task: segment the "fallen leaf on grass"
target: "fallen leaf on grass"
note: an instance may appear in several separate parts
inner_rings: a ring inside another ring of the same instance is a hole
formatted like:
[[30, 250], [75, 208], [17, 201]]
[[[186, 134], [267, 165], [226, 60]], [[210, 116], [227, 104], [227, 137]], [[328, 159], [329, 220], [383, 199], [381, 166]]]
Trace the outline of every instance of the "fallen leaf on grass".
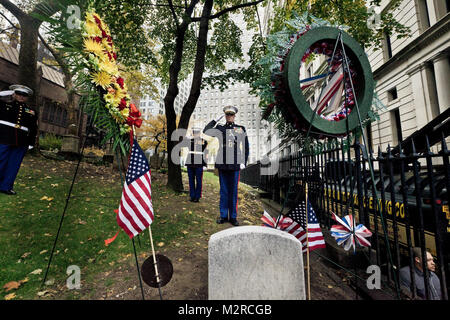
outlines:
[[331, 289], [334, 287], [330, 285], [329, 286], [328, 284], [328, 288]]
[[43, 290], [45, 291], [41, 291], [36, 294], [41, 297], [46, 295], [51, 292], [48, 290]]
[[6, 292], [10, 292], [9, 291], [18, 289], [20, 287], [21, 283], [17, 281], [11, 281], [7, 283], [3, 286], [3, 290], [4, 288]]
[[30, 273], [30, 274], [37, 275], [42, 273], [42, 269], [37, 269], [31, 272]]
[[46, 200], [50, 202], [51, 201], [55, 199], [52, 197], [43, 196], [40, 200]]
[[25, 253], [20, 257], [24, 259], [27, 257], [31, 254], [31, 252], [27, 252]]
[[159, 242], [157, 245], [160, 247], [164, 246], [166, 244], [163, 242]]
[[42, 254], [43, 254], [49, 251], [47, 250], [43, 250], [39, 253]]
[[78, 223], [82, 225], [86, 225], [88, 223], [84, 221], [80, 219], [79, 218]]
[[15, 293], [12, 293], [7, 295], [3, 298], [6, 300], [11, 300], [15, 298], [16, 297]]
[[50, 279], [46, 281], [45, 284], [45, 285], [50, 286], [52, 286], [55, 282], [55, 280], [54, 279]]
[[24, 279], [19, 281], [11, 281], [5, 284], [3, 287], [4, 288], [6, 292], [8, 292], [12, 290], [16, 290], [24, 283], [28, 282], [30, 280], [27, 278]]
[[181, 232], [186, 235], [186, 234], [190, 233], [188, 231], [184, 230]]

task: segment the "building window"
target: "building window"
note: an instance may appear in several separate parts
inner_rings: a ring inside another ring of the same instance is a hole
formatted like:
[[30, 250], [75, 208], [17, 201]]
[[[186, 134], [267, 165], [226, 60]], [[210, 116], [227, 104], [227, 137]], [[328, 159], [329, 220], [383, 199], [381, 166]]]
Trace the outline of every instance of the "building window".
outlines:
[[392, 111], [391, 112], [391, 120], [393, 139], [393, 144], [396, 145], [402, 141], [403, 142], [401, 121], [399, 109], [398, 108]]
[[428, 7], [427, 0], [419, 0], [418, 7], [418, 12], [421, 31], [422, 32], [423, 32], [430, 27], [429, 9]]
[[67, 127], [67, 116], [68, 114], [66, 109], [64, 109], [63, 112], [62, 116], [62, 120], [61, 124], [63, 127]]
[[388, 101], [389, 102], [390, 102], [397, 99], [398, 98], [397, 91], [396, 87], [393, 88], [387, 91]]
[[366, 128], [367, 135], [366, 136], [367, 141], [368, 145], [369, 152], [373, 152], [373, 140], [372, 129], [372, 125], [369, 123]]
[[386, 31], [384, 34], [384, 46], [383, 50], [385, 61], [390, 59], [392, 56], [392, 51], [391, 40], [389, 35]]
[[44, 100], [44, 107], [43, 111], [42, 120], [46, 122], [48, 121], [49, 115], [50, 102], [46, 100]]

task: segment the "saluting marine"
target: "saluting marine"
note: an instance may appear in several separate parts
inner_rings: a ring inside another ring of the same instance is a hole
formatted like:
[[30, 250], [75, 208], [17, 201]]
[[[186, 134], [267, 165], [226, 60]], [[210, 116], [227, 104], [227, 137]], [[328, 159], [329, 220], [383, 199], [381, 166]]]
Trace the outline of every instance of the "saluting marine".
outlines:
[[[215, 165], [219, 172], [220, 188], [220, 216], [216, 222], [220, 224], [228, 221], [235, 226], [239, 225], [237, 220], [238, 192], [238, 187], [241, 169], [245, 168], [248, 160], [249, 152], [249, 144], [245, 126], [238, 125], [234, 122], [236, 113], [239, 111], [235, 106], [226, 106], [223, 110], [226, 117], [226, 124], [222, 125], [217, 124], [223, 116], [208, 123], [203, 132], [208, 135], [219, 137], [219, 148]], [[211, 130], [215, 127], [217, 131]]]
[[199, 202], [199, 200], [202, 196], [202, 189], [203, 167], [206, 167], [206, 153], [207, 141], [201, 138], [201, 129], [197, 128], [192, 129], [194, 135], [192, 139], [189, 139], [189, 150], [186, 162], [189, 180], [190, 196], [190, 202]]
[[0, 192], [10, 195], [15, 195], [16, 193], [13, 189], [14, 182], [25, 154], [28, 149], [32, 149], [34, 146], [38, 128], [36, 111], [27, 105], [27, 99], [34, 93], [31, 89], [22, 85], [10, 85], [11, 91], [6, 91], [0, 92]]

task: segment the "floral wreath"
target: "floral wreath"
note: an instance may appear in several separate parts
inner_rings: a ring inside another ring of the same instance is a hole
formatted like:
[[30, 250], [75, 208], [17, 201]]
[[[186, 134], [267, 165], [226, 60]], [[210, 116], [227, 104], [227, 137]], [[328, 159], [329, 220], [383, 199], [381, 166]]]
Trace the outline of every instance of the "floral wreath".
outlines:
[[133, 127], [140, 127], [142, 123], [141, 114], [134, 104], [130, 103], [131, 98], [127, 92], [128, 90], [125, 81], [120, 75], [119, 68], [117, 62], [117, 55], [109, 29], [107, 25], [92, 8], [86, 12], [84, 24], [82, 23], [83, 48], [87, 58], [91, 81], [96, 85], [105, 102], [105, 106], [111, 115], [119, 125], [121, 134], [128, 133], [132, 135]]
[[[296, 33], [291, 35], [287, 45], [281, 48], [279, 54], [276, 59], [276, 63], [272, 65], [272, 77], [271, 88], [274, 94], [275, 101], [267, 107], [271, 110], [276, 106], [286, 109], [293, 115], [292, 108], [290, 105], [285, 103], [284, 97], [286, 90], [283, 79], [283, 73], [287, 56], [297, 40], [301, 38], [305, 33], [312, 29], [310, 25], [307, 25]], [[336, 112], [328, 115], [320, 114], [320, 117], [329, 121], [339, 121], [346, 118], [351, 111], [355, 103], [353, 93], [351, 86], [350, 77], [345, 77], [344, 89], [345, 93], [345, 98]], [[333, 41], [317, 42], [310, 46], [303, 55], [299, 69], [308, 59], [313, 54], [322, 54], [328, 56], [330, 61], [331, 60], [334, 49], [337, 44]], [[327, 79], [331, 79], [343, 63], [343, 54], [341, 48], [336, 48], [333, 61], [330, 66], [330, 73]], [[349, 68], [352, 80], [354, 81], [356, 73], [352, 67], [351, 61], [349, 61]], [[294, 116], [294, 124], [299, 130], [302, 126], [298, 118]]]

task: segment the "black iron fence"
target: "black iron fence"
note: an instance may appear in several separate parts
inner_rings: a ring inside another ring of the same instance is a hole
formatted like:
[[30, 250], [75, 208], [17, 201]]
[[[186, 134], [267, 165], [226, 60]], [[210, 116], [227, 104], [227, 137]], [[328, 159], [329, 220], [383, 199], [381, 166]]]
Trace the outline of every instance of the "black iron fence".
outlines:
[[[335, 222], [331, 217], [331, 211], [341, 216], [352, 214], [358, 224], [362, 223], [372, 231], [371, 246], [368, 250], [373, 264], [384, 266], [381, 270], [387, 281], [399, 290], [399, 276], [401, 267], [417, 268], [425, 270], [424, 276], [426, 280], [437, 275], [440, 282], [442, 299], [448, 299], [450, 259], [450, 223], [449, 198], [450, 178], [449, 153], [444, 136], [440, 144], [440, 151], [433, 153], [425, 136], [426, 145], [416, 146], [412, 138], [405, 150], [411, 150], [407, 155], [401, 150], [388, 148], [386, 152], [365, 152], [358, 142], [349, 147], [345, 140], [334, 140], [315, 148], [310, 148], [309, 152], [299, 152], [265, 165], [259, 163], [251, 165], [241, 172], [241, 181], [263, 190], [272, 200], [291, 208], [304, 194], [304, 184], [308, 183], [308, 196], [324, 229], [328, 231]], [[435, 283], [426, 281], [422, 284], [424, 292], [415, 290], [421, 286], [415, 283], [416, 277], [411, 277], [410, 293], [413, 298], [422, 295], [426, 298], [434, 297]], [[435, 261], [435, 274], [430, 273], [426, 265], [426, 251], [431, 253]], [[413, 247], [421, 248], [421, 262], [417, 267], [413, 254]], [[267, 170], [270, 166], [274, 174], [266, 175]], [[369, 159], [374, 167], [372, 178]]]

